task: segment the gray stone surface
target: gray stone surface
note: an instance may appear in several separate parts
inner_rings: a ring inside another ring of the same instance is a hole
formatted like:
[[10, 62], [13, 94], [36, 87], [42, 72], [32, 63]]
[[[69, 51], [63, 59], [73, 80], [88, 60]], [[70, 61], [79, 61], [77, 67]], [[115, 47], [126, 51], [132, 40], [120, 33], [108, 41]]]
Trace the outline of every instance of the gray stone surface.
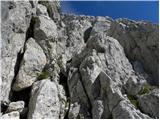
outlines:
[[152, 90], [149, 94], [145, 94], [141, 96], [138, 98], [139, 104], [139, 106], [144, 113], [148, 114], [152, 117], [157, 118], [159, 117], [159, 106], [158, 108], [159, 104], [159, 90], [157, 89]]
[[36, 43], [34, 39], [30, 38], [31, 39], [28, 39], [25, 45], [25, 50], [24, 55], [22, 61], [20, 65], [20, 67], [17, 77], [16, 75], [16, 80], [13, 86], [13, 90], [18, 91], [19, 91], [28, 87], [30, 87], [37, 78], [41, 73], [46, 63], [46, 57], [44, 53], [43, 52], [42, 48]]
[[84, 88], [83, 84], [82, 86], [81, 77], [79, 73], [78, 74], [78, 69], [74, 68], [70, 68], [70, 71], [68, 77], [68, 84], [70, 95], [70, 110], [69, 108], [68, 118], [73, 119], [73, 118], [77, 118], [79, 116], [81, 118], [91, 118], [91, 113], [89, 113], [89, 111], [91, 108], [90, 104], [86, 95]]
[[35, 19], [34, 32], [34, 39], [35, 37], [37, 44], [38, 42], [40, 46], [41, 46], [44, 51], [44, 53], [48, 56], [45, 56], [49, 59], [53, 59], [56, 55], [56, 43], [58, 34], [57, 31], [57, 27], [53, 20], [47, 16], [41, 15], [36, 17], [33, 19]]
[[1, 116], [0, 119], [19, 119], [20, 117], [20, 115], [18, 111], [12, 111], [14, 112], [7, 113]]
[[7, 109], [7, 113], [9, 113], [13, 111], [18, 111], [20, 114], [24, 109], [25, 104], [24, 101], [18, 101], [16, 102], [11, 102], [8, 107]]
[[29, 104], [29, 109], [28, 118], [37, 119], [53, 118], [57, 119], [59, 118], [60, 110], [60, 104], [58, 96], [58, 92], [57, 87], [55, 83], [50, 81], [49, 79], [43, 79], [45, 80], [38, 81], [34, 83], [32, 88], [30, 101]]
[[[111, 31], [110, 29], [110, 35], [117, 39], [124, 48], [125, 52], [129, 59], [134, 60], [139, 60], [143, 65], [143, 66], [147, 72], [151, 73], [152, 75], [153, 80], [151, 81], [152, 83], [157, 85], [159, 84], [158, 80], [159, 72], [157, 64], [158, 64], [158, 42], [158, 35], [157, 37], [158, 31], [158, 26], [155, 24], [153, 24], [141, 21], [137, 22], [132, 20], [123, 19], [119, 19], [112, 23]], [[150, 64], [150, 61], [152, 61], [152, 64]]]
[[3, 28], [1, 31], [1, 35], [2, 39], [1, 43], [2, 47], [1, 46], [2, 70], [2, 77], [1, 94], [0, 101], [10, 101], [8, 100], [10, 89], [11, 91], [11, 84], [14, 77], [15, 66], [16, 64], [18, 53], [19, 53], [21, 48], [23, 47], [25, 40], [27, 28], [29, 27], [31, 17], [32, 9], [30, 4], [27, 0], [26, 2], [21, 1], [17, 2], [9, 1], [4, 1], [1, 6], [4, 6], [0, 9], [3, 11], [5, 11], [2, 15], [1, 28]]
[[120, 101], [118, 105], [113, 109], [112, 114], [114, 119], [123, 119], [121, 118], [126, 119], [150, 119], [150, 117], [142, 113], [138, 110], [135, 109], [133, 105], [129, 104], [128, 101]]
[[36, 8], [36, 14], [38, 15], [42, 15], [40, 14], [48, 16], [47, 8], [44, 6], [40, 4], [38, 4]]

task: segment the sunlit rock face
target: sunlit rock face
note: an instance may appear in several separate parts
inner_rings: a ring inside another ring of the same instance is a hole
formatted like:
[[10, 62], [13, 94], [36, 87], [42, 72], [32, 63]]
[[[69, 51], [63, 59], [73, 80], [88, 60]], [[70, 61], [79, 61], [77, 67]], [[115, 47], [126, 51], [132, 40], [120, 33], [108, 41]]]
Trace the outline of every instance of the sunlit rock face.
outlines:
[[2, 18], [1, 24], [2, 28], [1, 32], [2, 34], [1, 58], [2, 67], [1, 95], [0, 99], [1, 103], [1, 118], [19, 118], [42, 119], [49, 118], [62, 119], [66, 118], [73, 119], [83, 118], [105, 119], [109, 118], [118, 119], [138, 119], [159, 118], [159, 110], [157, 106], [159, 105], [159, 71], [158, 67], [159, 63], [159, 51], [158, 25], [146, 22], [123, 19], [114, 20], [108, 17], [103, 17], [67, 15], [61, 15], [59, 1], [37, 1], [1, 2]]

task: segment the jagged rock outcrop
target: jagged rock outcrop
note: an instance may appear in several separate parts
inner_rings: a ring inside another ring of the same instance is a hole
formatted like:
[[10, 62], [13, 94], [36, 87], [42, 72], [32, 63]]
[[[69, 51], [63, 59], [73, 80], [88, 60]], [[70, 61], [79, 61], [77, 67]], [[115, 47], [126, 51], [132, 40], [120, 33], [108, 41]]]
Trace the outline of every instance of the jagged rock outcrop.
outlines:
[[103, 17], [67, 15], [61, 15], [60, 10], [59, 1], [36, 1], [2, 2], [2, 11], [6, 11], [2, 14], [2, 68], [1, 103], [1, 118], [32, 118], [39, 119], [52, 118], [59, 119], [68, 118], [72, 119], [85, 118], [108, 119], [106, 118], [123, 119], [138, 119], [159, 118], [159, 106], [158, 79], [158, 62], [159, 58], [158, 53], [159, 48], [158, 45], [158, 25], [147, 22], [122, 19], [114, 20], [108, 17]]

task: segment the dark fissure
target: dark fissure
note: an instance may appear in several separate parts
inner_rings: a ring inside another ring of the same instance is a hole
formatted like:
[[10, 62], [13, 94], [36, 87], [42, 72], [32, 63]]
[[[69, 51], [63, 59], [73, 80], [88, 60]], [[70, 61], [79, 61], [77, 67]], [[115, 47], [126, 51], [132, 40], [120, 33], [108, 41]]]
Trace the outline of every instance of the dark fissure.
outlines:
[[31, 87], [30, 87], [28, 88], [27, 88], [23, 90], [16, 92], [17, 91], [12, 91], [10, 95], [10, 101], [13, 102], [20, 101], [24, 101], [25, 102], [25, 106], [24, 111], [20, 114], [20, 118], [22, 119], [26, 119], [27, 117], [28, 112], [28, 108], [30, 97]]
[[59, 84], [62, 85], [65, 91], [65, 93], [68, 99], [69, 95], [69, 91], [67, 83], [67, 78], [62, 72], [61, 74], [60, 72], [59, 77], [60, 75]]
[[8, 107], [8, 103], [4, 101], [1, 101], [1, 112], [3, 115], [6, 111]]
[[88, 40], [90, 36], [91, 30], [92, 32], [92, 27], [88, 28], [84, 33], [84, 42], [86, 43]]
[[26, 38], [25, 42], [30, 38], [32, 38], [30, 37], [34, 38], [34, 31], [35, 21], [35, 17], [33, 15], [32, 18], [31, 17], [29, 28], [27, 30], [26, 34]]
[[[69, 107], [70, 107], [70, 99], [69, 90], [67, 82], [67, 78], [62, 72], [58, 75], [60, 76], [59, 83], [61, 85], [62, 85], [65, 91], [65, 94], [67, 98], [67, 102], [69, 103]], [[68, 109], [64, 117], [64, 119], [68, 119], [69, 109], [68, 107]]]

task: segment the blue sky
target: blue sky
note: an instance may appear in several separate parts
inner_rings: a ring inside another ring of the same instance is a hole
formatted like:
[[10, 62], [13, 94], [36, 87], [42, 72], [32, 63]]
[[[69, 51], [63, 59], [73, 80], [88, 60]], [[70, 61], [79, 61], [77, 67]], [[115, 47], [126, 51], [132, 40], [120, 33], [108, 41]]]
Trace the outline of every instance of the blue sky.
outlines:
[[108, 16], [114, 18], [112, 19], [121, 18], [126, 18], [136, 20], [144, 20], [149, 21], [154, 23], [158, 23], [159, 19], [158, 6], [158, 1], [61, 1], [61, 6], [63, 14], [64, 13], [71, 13], [79, 15], [83, 15], [102, 16]]

